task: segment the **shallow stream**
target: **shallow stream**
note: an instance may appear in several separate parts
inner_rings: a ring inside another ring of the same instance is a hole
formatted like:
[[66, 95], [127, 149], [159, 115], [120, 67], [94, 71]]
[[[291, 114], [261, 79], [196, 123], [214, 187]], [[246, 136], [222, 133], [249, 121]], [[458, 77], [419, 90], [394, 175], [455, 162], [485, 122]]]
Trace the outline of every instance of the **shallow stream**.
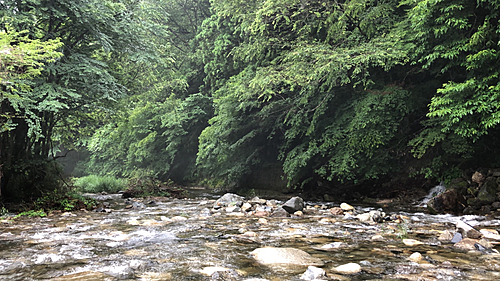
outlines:
[[[378, 223], [363, 223], [350, 216], [333, 216], [329, 209], [341, 203], [308, 202], [303, 216], [284, 218], [261, 217], [240, 212], [227, 213], [224, 209], [217, 211], [212, 210], [215, 201], [205, 194], [191, 199], [159, 199], [142, 201], [147, 206], [142, 209], [130, 208], [130, 203], [116, 195], [94, 196], [110, 204], [111, 212], [90, 212], [56, 213], [44, 218], [21, 218], [0, 221], [0, 280], [234, 280], [210, 276], [206, 272], [206, 268], [221, 267], [235, 270], [238, 274], [235, 280], [298, 280], [308, 267], [271, 267], [258, 264], [249, 253], [255, 249], [266, 246], [298, 248], [322, 260], [329, 280], [500, 280], [500, 255], [496, 253], [482, 253], [478, 251], [467, 251], [454, 248], [451, 243], [437, 239], [445, 230], [454, 231], [457, 220], [464, 220], [478, 229], [496, 230], [500, 228], [498, 218], [473, 216], [430, 215], [419, 212], [385, 212], [389, 215], [399, 215], [403, 220]], [[339, 274], [332, 268], [347, 263], [361, 264], [362, 272], [354, 274]], [[336, 242], [344, 242], [345, 247], [325, 250], [322, 246]], [[416, 262], [407, 259], [414, 252], [419, 252], [424, 259]], [[404, 238], [419, 240], [422, 244], [409, 246], [402, 242]], [[357, 208], [359, 212], [366, 212], [374, 209], [366, 206]], [[499, 249], [495, 241], [491, 241], [494, 249]]]

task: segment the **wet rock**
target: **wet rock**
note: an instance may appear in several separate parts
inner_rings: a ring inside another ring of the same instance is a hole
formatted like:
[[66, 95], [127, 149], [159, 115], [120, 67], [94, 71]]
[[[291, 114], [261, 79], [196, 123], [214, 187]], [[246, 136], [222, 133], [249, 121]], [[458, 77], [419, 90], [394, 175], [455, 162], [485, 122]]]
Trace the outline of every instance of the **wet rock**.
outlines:
[[270, 216], [271, 217], [288, 217], [290, 216], [289, 212], [288, 212], [284, 209], [280, 207], [276, 209]]
[[477, 197], [481, 204], [489, 204], [493, 203], [496, 199], [496, 195], [498, 188], [498, 186], [496, 182], [496, 178], [492, 177], [488, 177], [480, 188]]
[[348, 247], [348, 244], [347, 244], [343, 242], [335, 242], [331, 243], [324, 245], [319, 248], [317, 248], [318, 250], [327, 251], [332, 251]]
[[311, 265], [316, 266], [323, 266], [324, 262], [317, 258], [312, 256], [306, 252], [298, 249], [292, 248], [283, 248], [268, 247], [264, 248], [259, 248], [251, 252], [251, 254], [256, 261], [262, 264], [271, 266], [274, 265], [286, 265], [309, 266]]
[[449, 242], [453, 239], [454, 236], [452, 232], [448, 230], [445, 230], [443, 233], [442, 232], [438, 238], [439, 241], [443, 241], [444, 243], [444, 241]]
[[408, 260], [415, 262], [417, 262], [417, 263], [422, 261], [423, 259], [422, 255], [418, 252], [416, 252], [412, 254], [408, 257]]
[[385, 239], [382, 235], [378, 234], [379, 235], [375, 235], [371, 237], [371, 240], [374, 241], [385, 241]]
[[84, 272], [75, 273], [53, 278], [50, 278], [50, 280], [55, 281], [74, 281], [93, 280], [108, 281], [117, 280], [112, 276], [108, 275], [101, 272], [88, 271], [84, 271]]
[[204, 208], [200, 211], [199, 216], [204, 217], [210, 217], [212, 214], [210, 210], [211, 209], [205, 208]]
[[212, 274], [210, 280], [215, 281], [236, 281], [240, 279], [240, 274], [236, 271], [232, 269], [228, 269], [230, 270], [222, 271], [217, 271]]
[[241, 211], [241, 208], [236, 206], [228, 206], [230, 207], [226, 207], [225, 211], [228, 213], [239, 212]]
[[261, 199], [258, 197], [254, 197], [248, 201], [247, 202], [253, 205], [258, 204], [263, 205], [261, 204], [266, 204], [267, 200], [265, 199]]
[[270, 207], [277, 207], [279, 202], [277, 200], [273, 199], [269, 200], [267, 200], [265, 204]]
[[384, 222], [384, 219], [385, 213], [383, 213], [380, 211], [371, 211], [370, 214], [371, 219], [373, 222], [380, 223]]
[[368, 222], [372, 221], [371, 217], [369, 213], [362, 213], [364, 214], [360, 214], [356, 216], [357, 219], [362, 222]]
[[244, 198], [238, 195], [230, 193], [226, 193], [214, 203], [214, 207], [215, 209], [223, 207], [234, 206], [241, 207], [243, 203]]
[[354, 207], [346, 203], [341, 203], [340, 208], [344, 211], [354, 211]]
[[305, 214], [301, 211], [297, 211], [292, 214], [295, 216], [296, 216], [300, 217], [304, 215]]
[[481, 184], [485, 178], [485, 175], [482, 173], [478, 171], [477, 171], [472, 175], [471, 180], [472, 178], [472, 182], [476, 183]]
[[465, 198], [456, 191], [458, 190], [451, 188], [431, 199], [427, 203], [427, 209], [430, 213], [434, 214], [441, 213], [459, 213], [463, 207], [462, 207], [465, 203]]
[[146, 207], [146, 205], [145, 204], [140, 202], [134, 201], [132, 204], [132, 208], [135, 209], [145, 209]]
[[241, 208], [242, 211], [245, 212], [250, 211], [252, 207], [253, 206], [249, 203], [247, 202], [243, 204]]
[[343, 274], [355, 274], [361, 272], [361, 267], [359, 264], [355, 263], [349, 263], [347, 264], [341, 265], [334, 268], [333, 270], [338, 273]]
[[314, 266], [310, 266], [306, 269], [308, 270], [301, 275], [300, 279], [305, 280], [312, 280], [319, 279], [325, 277], [326, 277], [326, 272], [322, 269]]
[[339, 207], [334, 207], [330, 209], [331, 214], [335, 216], [339, 216], [344, 215], [344, 211]]
[[492, 209], [496, 210], [500, 209], [500, 202], [493, 202], [491, 206], [492, 208]]
[[472, 227], [472, 226], [465, 222], [460, 220], [460, 221], [457, 222], [456, 225], [457, 230], [461, 232], [462, 236], [465, 237], [473, 239], [477, 239], [481, 238], [482, 234], [477, 230]]
[[497, 230], [487, 229], [481, 229], [480, 232], [484, 237], [491, 240], [500, 241], [500, 236]]
[[455, 244], [454, 245], [455, 248], [463, 250], [474, 250], [476, 249], [475, 244], [480, 242], [476, 239], [464, 238], [459, 242]]
[[247, 232], [245, 233], [240, 235], [234, 236], [234, 240], [237, 242], [247, 244], [258, 244], [262, 243], [262, 240], [258, 237], [257, 236], [255, 232]]
[[100, 271], [107, 274], [112, 276], [120, 280], [130, 279], [134, 279], [135, 275], [133, 269], [128, 266], [106, 266], [101, 268], [100, 267]]
[[455, 244], [461, 241], [463, 238], [462, 234], [460, 232], [456, 232], [458, 233], [455, 233], [450, 241], [450, 242]]
[[281, 207], [289, 213], [292, 214], [297, 211], [302, 211], [304, 208], [305, 204], [303, 199], [299, 197], [292, 197], [292, 198], [285, 202]]
[[475, 243], [474, 245], [475, 249], [479, 251], [484, 254], [488, 254], [493, 253], [495, 252], [490, 248], [487, 248], [479, 243]]
[[403, 239], [403, 241], [402, 241], [405, 245], [410, 246], [415, 246], [424, 244], [423, 242], [413, 239]]
[[[270, 213], [269, 212], [261, 211], [255, 211], [257, 212], [253, 213], [254, 216], [261, 217], [266, 217], [270, 215]], [[283, 210], [286, 213], [285, 216], [288, 216], [288, 213], [287, 212]]]
[[229, 268], [221, 267], [205, 267], [199, 272], [204, 275], [211, 276], [216, 272], [224, 271], [228, 271], [230, 270]]
[[177, 222], [186, 221], [187, 219], [186, 217], [182, 216], [175, 216], [170, 219], [173, 222]]

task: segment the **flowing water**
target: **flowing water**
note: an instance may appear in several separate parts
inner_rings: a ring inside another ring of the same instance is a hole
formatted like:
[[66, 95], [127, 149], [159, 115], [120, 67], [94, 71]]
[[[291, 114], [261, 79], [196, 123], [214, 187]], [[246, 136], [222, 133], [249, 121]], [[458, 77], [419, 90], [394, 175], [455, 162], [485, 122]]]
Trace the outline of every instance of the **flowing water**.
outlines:
[[[349, 216], [333, 216], [329, 209], [339, 204], [316, 202], [306, 202], [308, 206], [302, 217], [280, 218], [249, 216], [241, 212], [229, 213], [223, 211], [211, 212], [214, 200], [205, 195], [190, 199], [160, 199], [142, 209], [124, 208], [131, 204], [115, 194], [98, 198], [110, 203], [113, 211], [109, 213], [83, 212], [53, 214], [45, 218], [20, 218], [13, 220], [2, 220], [0, 224], [0, 280], [250, 280], [259, 278], [269, 280], [299, 280], [306, 267], [281, 268], [264, 266], [257, 263], [250, 254], [254, 249], [267, 246], [280, 247], [291, 247], [303, 250], [325, 262], [323, 268], [331, 280], [500, 280], [500, 256], [496, 253], [457, 250], [450, 244], [438, 240], [439, 234], [446, 230], [455, 231], [455, 221], [462, 219], [479, 228], [498, 229], [499, 221], [494, 217], [459, 217], [448, 215], [433, 216], [422, 213], [396, 211], [387, 213], [403, 216], [403, 221], [376, 223], [363, 223]], [[233, 269], [240, 275], [234, 279], [215, 278], [204, 274], [203, 270], [210, 267], [221, 267]], [[362, 272], [350, 275], [343, 275], [333, 272], [334, 267], [351, 262], [361, 264]], [[343, 242], [345, 246], [337, 249], [323, 250], [322, 246], [334, 242]], [[403, 243], [403, 238], [412, 238], [424, 243], [414, 246], [408, 246]], [[415, 252], [421, 253], [424, 260], [417, 262], [410, 261], [408, 257]], [[373, 210], [366, 207], [359, 212]]]

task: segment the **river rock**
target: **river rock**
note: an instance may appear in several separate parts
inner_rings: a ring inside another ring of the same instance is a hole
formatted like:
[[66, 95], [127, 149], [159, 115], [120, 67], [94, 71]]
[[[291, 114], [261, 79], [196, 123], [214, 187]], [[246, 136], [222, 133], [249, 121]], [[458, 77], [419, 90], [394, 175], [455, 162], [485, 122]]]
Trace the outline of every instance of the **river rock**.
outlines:
[[337, 272], [337, 273], [346, 274], [355, 274], [361, 272], [361, 267], [359, 264], [355, 263], [350, 263], [342, 265], [341, 265], [334, 268], [333, 270]]
[[476, 250], [475, 246], [474, 245], [480, 241], [476, 239], [466, 238], [464, 238], [459, 242], [455, 244], [454, 243], [454, 247], [462, 250]]
[[116, 280], [115, 278], [109, 275], [105, 274], [101, 272], [88, 271], [84, 271], [84, 272], [75, 273], [62, 276], [53, 278], [50, 278], [50, 280], [55, 281], [67, 281], [92, 280], [109, 281]]
[[236, 271], [232, 269], [228, 269], [230, 270], [222, 271], [218, 271], [214, 272], [211, 276], [211, 281], [238, 281], [240, 278], [240, 274]]
[[477, 171], [472, 175], [471, 180], [472, 178], [472, 182], [476, 183], [481, 184], [485, 178], [485, 175], [478, 171]]
[[346, 203], [342, 203], [341, 202], [340, 207], [343, 211], [354, 211], [354, 207]]
[[241, 207], [243, 203], [244, 198], [238, 195], [230, 193], [226, 193], [221, 197], [214, 203], [214, 208], [217, 209], [223, 207], [234, 206]]
[[300, 279], [305, 280], [312, 280], [319, 279], [326, 276], [326, 272], [322, 269], [314, 266], [310, 266], [306, 269], [308, 270], [302, 274], [300, 278]]
[[230, 207], [226, 207], [225, 211], [228, 213], [239, 212], [241, 211], [241, 208], [236, 206], [228, 206]]
[[146, 205], [145, 204], [140, 202], [135, 201], [132, 203], [132, 207], [135, 209], [145, 209], [146, 207]]
[[261, 205], [266, 204], [267, 200], [266, 199], [262, 199], [258, 197], [253, 197], [253, 198], [247, 201], [249, 203], [253, 205], [258, 205], [256, 204]]
[[343, 242], [334, 242], [321, 246], [320, 248], [316, 248], [319, 250], [328, 251], [339, 250], [337, 249], [347, 248], [348, 246], [349, 245]]
[[481, 229], [480, 232], [484, 237], [491, 240], [500, 241], [500, 236], [497, 230], [487, 229]]
[[493, 202], [491, 205], [491, 207], [495, 210], [499, 210], [500, 208], [500, 202], [496, 201], [497, 202]]
[[423, 242], [413, 239], [403, 239], [403, 241], [402, 241], [405, 245], [409, 246], [413, 246], [425, 244]]
[[362, 222], [368, 222], [372, 221], [371, 217], [369, 213], [362, 213], [364, 214], [360, 214], [356, 216], [357, 219]]
[[412, 254], [408, 257], [408, 260], [415, 262], [417, 262], [417, 263], [421, 261], [422, 261], [423, 257], [422, 256], [419, 252], [416, 252]]
[[246, 202], [241, 206], [241, 210], [244, 212], [250, 211], [252, 207], [252, 205], [250, 203]]
[[229, 268], [221, 267], [205, 267], [199, 272], [204, 275], [211, 276], [216, 272], [221, 271], [227, 271], [231, 270]]
[[127, 279], [134, 279], [135, 277], [134, 270], [128, 266], [106, 266], [99, 269], [100, 271], [112, 276], [120, 280]]
[[301, 211], [303, 210], [305, 205], [303, 199], [299, 197], [292, 197], [292, 198], [285, 202], [282, 206], [282, 208], [286, 210], [289, 214], [292, 214], [296, 212], [297, 211]]
[[279, 207], [269, 216], [272, 217], [288, 217], [290, 216], [289, 212], [288, 212], [284, 209], [280, 207]]
[[344, 215], [344, 214], [343, 210], [339, 207], [334, 207], [330, 209], [331, 214], [335, 216], [340, 216]]
[[460, 231], [463, 236], [464, 237], [465, 237], [473, 239], [477, 239], [481, 238], [482, 234], [477, 230], [467, 223], [460, 220], [456, 223], [456, 227], [458, 231]]
[[443, 231], [445, 232], [442, 232], [438, 238], [439, 241], [448, 242], [450, 242], [453, 238], [453, 233], [451, 231], [447, 230]]
[[493, 203], [496, 199], [496, 194], [498, 189], [498, 185], [496, 182], [496, 178], [492, 177], [488, 177], [480, 188], [477, 197], [478, 201], [483, 205], [485, 204], [489, 204]]
[[263, 248], [259, 248], [255, 250], [250, 253], [256, 261], [262, 264], [271, 266], [276, 265], [281, 265], [314, 266], [323, 266], [324, 262], [317, 258], [312, 256], [306, 252], [302, 250], [293, 248], [284, 248], [267, 247]]
[[450, 242], [454, 244], [455, 244], [461, 241], [463, 238], [462, 234], [460, 232], [456, 232], [453, 236]]
[[430, 213], [434, 214], [441, 213], [459, 213], [462, 209], [465, 202], [465, 198], [456, 191], [458, 190], [451, 188], [431, 199], [427, 203], [427, 209]]

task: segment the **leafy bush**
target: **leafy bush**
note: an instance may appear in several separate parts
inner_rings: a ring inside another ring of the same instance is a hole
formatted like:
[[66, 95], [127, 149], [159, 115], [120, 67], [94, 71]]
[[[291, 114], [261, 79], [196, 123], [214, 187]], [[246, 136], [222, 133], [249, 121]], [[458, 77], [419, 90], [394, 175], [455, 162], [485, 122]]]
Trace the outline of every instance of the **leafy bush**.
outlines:
[[20, 213], [13, 218], [18, 218], [22, 216], [35, 217], [46, 217], [47, 215], [47, 213], [42, 209], [41, 209], [37, 211], [33, 210], [31, 210]]
[[115, 193], [126, 188], [127, 183], [125, 179], [119, 179], [109, 176], [104, 176], [90, 175], [80, 178], [76, 178], [73, 183], [77, 190], [77, 191], [84, 192], [96, 193], [101, 192]]

